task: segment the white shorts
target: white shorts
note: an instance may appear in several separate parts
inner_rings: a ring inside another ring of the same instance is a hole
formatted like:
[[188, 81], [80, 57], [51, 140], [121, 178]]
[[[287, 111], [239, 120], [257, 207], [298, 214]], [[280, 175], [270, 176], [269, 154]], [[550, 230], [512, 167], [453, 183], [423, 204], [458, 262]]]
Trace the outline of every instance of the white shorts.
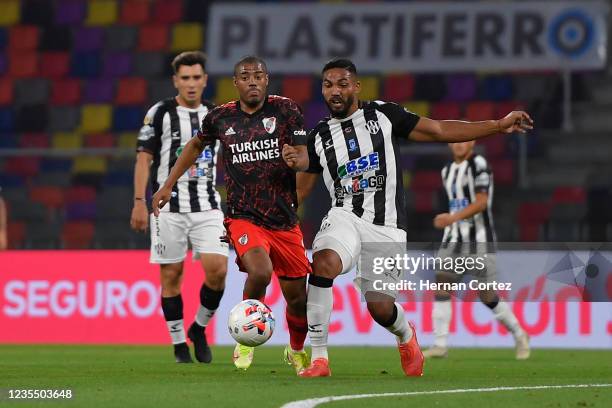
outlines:
[[208, 210], [194, 213], [179, 213], [163, 212], [156, 218], [152, 213], [150, 218], [151, 241], [150, 262], [156, 264], [167, 264], [180, 262], [185, 259], [189, 240], [192, 246], [194, 259], [198, 258], [200, 254], [213, 253], [228, 256], [229, 248], [228, 244], [220, 240], [221, 236], [225, 235], [225, 229], [223, 223], [224, 216], [221, 210]]
[[[366, 244], [369, 251], [379, 248], [381, 249], [381, 256], [392, 256], [398, 249], [405, 250], [407, 239], [406, 232], [400, 228], [376, 225], [361, 219], [351, 212], [338, 208], [332, 208], [322, 221], [320, 229], [313, 242], [313, 254], [326, 248], [337, 252], [342, 262], [342, 274], [346, 273], [356, 267], [356, 273], [355, 284], [360, 288], [365, 288], [363, 282], [371, 282], [381, 277], [374, 274], [369, 265], [365, 269], [361, 264], [361, 258], [368, 259], [362, 256], [362, 244]], [[394, 281], [399, 280], [399, 276], [385, 277]], [[389, 293], [382, 291], [396, 298], [396, 293]], [[384, 254], [387, 250], [390, 254]], [[383, 245], [386, 243], [394, 245]]]

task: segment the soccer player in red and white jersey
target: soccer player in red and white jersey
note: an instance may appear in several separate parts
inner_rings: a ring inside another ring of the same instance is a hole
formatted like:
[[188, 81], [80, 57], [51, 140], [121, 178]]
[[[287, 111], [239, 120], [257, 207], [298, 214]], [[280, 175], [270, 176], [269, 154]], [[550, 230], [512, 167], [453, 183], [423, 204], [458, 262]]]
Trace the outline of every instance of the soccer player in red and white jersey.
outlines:
[[[290, 336], [290, 344], [285, 350], [286, 361], [294, 366], [298, 373], [311, 362], [302, 347], [307, 333], [306, 312], [306, 277], [310, 270], [297, 217], [296, 172], [281, 158], [283, 145], [292, 145], [300, 153], [306, 154], [306, 135], [301, 110], [291, 99], [267, 94], [268, 74], [265, 62], [257, 57], [249, 56], [240, 60], [234, 67], [234, 80], [240, 99], [215, 108], [204, 118], [200, 132], [186, 145], [165, 183], [153, 197], [153, 207], [155, 214], [170, 200], [172, 186], [193, 162], [205, 147], [219, 140], [223, 146], [227, 195], [227, 217], [225, 222], [229, 238], [236, 249], [240, 269], [248, 274], [242, 297], [263, 300], [273, 272], [279, 279], [280, 286], [287, 303], [286, 315]], [[233, 363], [240, 369], [246, 369], [252, 364], [254, 348], [236, 344]]]

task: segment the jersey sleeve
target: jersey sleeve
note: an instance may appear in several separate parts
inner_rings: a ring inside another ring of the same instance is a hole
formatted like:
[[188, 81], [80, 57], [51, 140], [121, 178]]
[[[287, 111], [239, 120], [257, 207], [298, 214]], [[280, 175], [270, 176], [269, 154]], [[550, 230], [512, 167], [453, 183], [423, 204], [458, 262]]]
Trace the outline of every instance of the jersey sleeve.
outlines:
[[138, 135], [137, 142], [137, 151], [139, 152], [143, 151], [152, 154], [154, 154], [159, 151], [161, 145], [162, 121], [163, 114], [161, 109], [162, 103], [160, 102], [149, 109], [144, 118], [143, 123]]
[[296, 145], [307, 145], [307, 135], [306, 131], [304, 127], [304, 118], [300, 107], [293, 101], [289, 99], [286, 108], [287, 131], [288, 131], [291, 138], [291, 144], [295, 146]]
[[324, 170], [320, 164], [320, 160], [316, 152], [315, 147], [315, 137], [317, 133], [316, 128], [310, 132], [306, 138], [308, 143], [306, 143], [309, 159], [309, 166], [305, 172], [312, 173], [320, 173]]
[[393, 130], [393, 135], [399, 138], [408, 138], [408, 137], [417, 124], [420, 118], [418, 115], [395, 103], [378, 101], [375, 101], [378, 111], [379, 110], [388, 117], [392, 124]]
[[196, 135], [205, 145], [211, 145], [215, 143], [217, 138], [216, 129], [213, 118], [215, 114], [216, 109], [214, 109], [204, 116], [201, 126]]
[[492, 173], [487, 161], [484, 157], [480, 156], [476, 156], [474, 159], [474, 169], [475, 167], [474, 176], [474, 189], [476, 193], [481, 192], [488, 192], [492, 180]]

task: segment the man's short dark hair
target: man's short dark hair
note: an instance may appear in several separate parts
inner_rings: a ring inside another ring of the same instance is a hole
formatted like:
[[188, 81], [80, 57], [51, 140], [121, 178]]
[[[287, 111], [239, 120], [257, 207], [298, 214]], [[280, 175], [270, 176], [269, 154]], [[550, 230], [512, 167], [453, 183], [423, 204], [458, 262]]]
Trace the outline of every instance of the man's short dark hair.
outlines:
[[355, 75], [357, 74], [357, 70], [355, 64], [351, 60], [344, 58], [334, 58], [326, 63], [322, 70], [322, 74], [331, 69], [335, 68], [339, 68], [344, 69], [350, 72]]
[[268, 73], [267, 65], [263, 59], [257, 56], [252, 55], [248, 55], [243, 57], [234, 65], [234, 75], [237, 75], [237, 71], [240, 66], [244, 64], [260, 64], [262, 67], [265, 73]]
[[206, 72], [206, 65], [207, 57], [203, 52], [199, 51], [186, 51], [188, 52], [183, 52], [176, 56], [172, 62], [173, 71], [176, 75], [182, 65], [189, 66], [197, 65], [197, 64], [201, 65], [203, 71]]

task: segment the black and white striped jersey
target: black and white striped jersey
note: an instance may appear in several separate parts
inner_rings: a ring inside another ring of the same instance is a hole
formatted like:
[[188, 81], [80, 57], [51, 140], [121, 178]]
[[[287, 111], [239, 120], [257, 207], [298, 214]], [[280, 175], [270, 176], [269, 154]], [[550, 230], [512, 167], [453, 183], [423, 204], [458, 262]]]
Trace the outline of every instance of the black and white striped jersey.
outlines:
[[492, 212], [493, 190], [493, 175], [485, 158], [481, 155], [473, 155], [460, 163], [450, 162], [441, 171], [443, 186], [449, 201], [449, 212], [454, 213], [463, 209], [475, 201], [476, 193], [483, 192], [488, 193], [488, 201], [486, 210], [477, 214], [470, 218], [456, 222], [445, 228], [442, 242], [448, 243], [455, 242], [495, 242], [496, 238], [494, 228]]
[[[210, 103], [202, 104], [196, 109], [190, 109], [179, 105], [174, 97], [159, 102], [149, 109], [144, 119], [144, 125], [141, 129], [138, 138], [137, 150], [149, 152], [153, 155], [150, 179], [153, 192], [157, 191], [165, 181], [186, 143], [199, 131], [199, 127], [202, 120], [214, 106]], [[169, 205], [164, 206], [163, 211], [186, 213], [220, 208], [220, 196], [216, 189], [216, 165], [219, 142], [205, 148], [196, 161], [178, 181], [174, 186]]]
[[342, 208], [373, 224], [406, 229], [406, 209], [398, 142], [400, 138], [407, 139], [420, 117], [394, 103], [375, 102], [360, 102], [360, 108], [350, 116], [343, 119], [327, 118], [320, 122], [310, 133], [308, 139], [308, 148], [310, 163], [309, 172], [322, 172], [332, 200], [332, 206]]

